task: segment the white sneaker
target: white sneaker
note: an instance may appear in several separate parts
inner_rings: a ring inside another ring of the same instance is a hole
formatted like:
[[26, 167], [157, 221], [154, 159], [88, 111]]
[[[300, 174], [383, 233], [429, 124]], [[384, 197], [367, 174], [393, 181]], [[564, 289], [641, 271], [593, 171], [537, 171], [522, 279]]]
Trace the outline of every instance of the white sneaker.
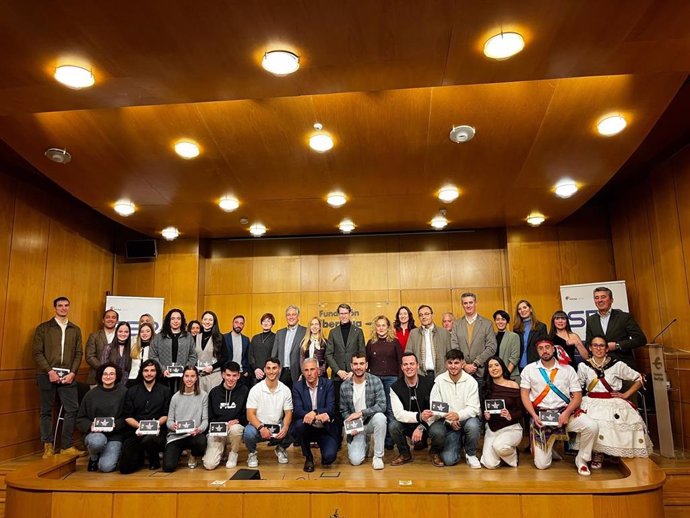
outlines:
[[255, 468], [259, 465], [257, 452], [249, 452], [248, 456], [247, 465], [250, 468]]
[[466, 461], [469, 467], [473, 469], [480, 469], [481, 467], [480, 461], [478, 459], [475, 455], [469, 456], [471, 455], [466, 455]]
[[384, 463], [381, 457], [374, 457], [373, 461], [372, 462], [372, 469], [376, 470], [380, 470], [384, 469]]
[[190, 454], [188, 458], [188, 463], [187, 461], [188, 468], [193, 469], [195, 469], [197, 466], [197, 460], [195, 456], [193, 456]]
[[228, 455], [228, 459], [226, 464], [226, 468], [235, 468], [237, 465], [238, 457], [238, 453], [232, 452], [231, 451]]
[[277, 446], [275, 450], [275, 453], [277, 457], [280, 464], [287, 464], [288, 462], [288, 456], [286, 451], [283, 447], [279, 446]]

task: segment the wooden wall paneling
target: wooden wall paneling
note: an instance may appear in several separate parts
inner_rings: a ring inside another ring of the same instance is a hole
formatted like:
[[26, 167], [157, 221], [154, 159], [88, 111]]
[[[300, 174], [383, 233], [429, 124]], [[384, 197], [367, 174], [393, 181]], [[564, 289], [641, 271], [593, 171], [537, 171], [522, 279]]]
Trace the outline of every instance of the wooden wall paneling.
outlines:
[[[260, 319], [263, 314], [268, 312], [272, 313], [275, 318], [274, 332], [281, 328], [286, 326], [285, 313], [287, 306], [292, 304], [299, 306], [301, 297], [299, 291], [293, 292], [261, 293], [251, 295], [251, 312], [247, 317], [247, 321], [244, 333], [251, 337], [253, 335], [261, 332]], [[302, 325], [307, 325], [303, 320]]]
[[[449, 509], [449, 498], [454, 498], [447, 495], [419, 494], [383, 494], [379, 496], [379, 506], [378, 513], [381, 518], [398, 518], [408, 516], [432, 516], [435, 518], [447, 518], [450, 516]], [[460, 514], [464, 517], [469, 516], [464, 508], [460, 507]]]
[[204, 261], [205, 271], [205, 295], [251, 293], [253, 288], [253, 257], [212, 258], [208, 258]]
[[67, 492], [54, 492], [52, 496], [52, 501], [51, 516], [54, 518], [62, 518], [66, 516], [77, 518], [90, 518], [94, 516], [101, 518], [111, 518], [113, 515], [113, 493], [89, 493]]
[[447, 288], [450, 277], [450, 264], [449, 255], [446, 250], [429, 252], [400, 252], [400, 285], [403, 290], [418, 289]]
[[155, 268], [155, 260], [129, 260], [122, 256], [118, 255], [115, 261], [115, 268], [113, 294], [121, 296], [131, 296], [152, 297], [154, 292]]
[[318, 271], [319, 291], [342, 291], [351, 289], [351, 272], [350, 257], [346, 255], [323, 255], [318, 257]]
[[501, 272], [502, 264], [502, 250], [498, 249], [492, 250], [452, 250], [449, 252], [450, 274], [450, 285], [454, 288], [462, 288], [472, 286], [495, 287], [503, 287], [503, 281]]
[[301, 266], [299, 256], [291, 256], [285, 257], [279, 256], [277, 257], [254, 257], [252, 270], [253, 278], [253, 293], [299, 292], [301, 283]]
[[366, 253], [364, 254], [354, 254], [350, 255], [351, 287], [352, 290], [385, 290], [389, 288], [388, 253]]
[[10, 490], [7, 493], [6, 505], [4, 511], [5, 516], [10, 517], [18, 517], [27, 515], [27, 510], [31, 510], [31, 514], [35, 516], [47, 517], [51, 515], [52, 494], [48, 492], [35, 492]]
[[[223, 493], [219, 492], [214, 494], [204, 493], [179, 493], [177, 496], [177, 508], [184, 513], [178, 518], [186, 518], [192, 516], [209, 516], [220, 517], [229, 514], [237, 518], [243, 518], [243, 495], [239, 493]], [[198, 512], [204, 514], [195, 514]]]
[[[682, 257], [683, 265], [687, 283], [688, 270], [690, 272], [690, 208], [686, 200], [690, 199], [690, 147], [686, 147], [678, 156], [678, 163], [671, 169], [674, 181], [676, 197], [676, 206], [678, 216], [681, 246], [680, 253]], [[674, 342], [675, 345], [686, 349], [690, 349], [690, 341], [687, 334], [679, 336], [680, 340]], [[687, 309], [685, 312], [673, 316], [686, 323], [689, 317]], [[683, 301], [678, 301], [682, 306], [688, 304], [687, 300]], [[690, 286], [686, 286], [689, 290]]]
[[310, 497], [311, 511], [310, 518], [326, 518], [334, 516], [337, 510], [337, 516], [345, 518], [353, 518], [362, 515], [365, 511], [367, 518], [379, 518], [379, 495], [362, 493], [358, 494], [346, 493], [341, 493], [323, 494], [313, 493]]
[[52, 306], [52, 299], [62, 294], [46, 294], [44, 301], [46, 259], [48, 244], [50, 221], [45, 215], [34, 209], [20, 196], [16, 200], [7, 288], [7, 295], [4, 317], [3, 344], [14, 344], [14, 347], [2, 347], [2, 369], [25, 368], [34, 367], [31, 351], [31, 345], [35, 328], [44, 318]]
[[221, 332], [226, 333], [231, 331], [234, 316], [240, 314], [244, 315], [247, 320], [252, 313], [252, 294], [244, 293], [246, 294], [218, 295], [208, 295], [205, 297], [204, 310], [210, 310], [215, 312], [218, 318]]
[[592, 495], [569, 495], [566, 506], [561, 498], [555, 498], [551, 495], [520, 495], [520, 509], [523, 517], [540, 516], [538, 517], [557, 516], [560, 518], [594, 518], [595, 515]]
[[610, 239], [573, 240], [559, 239], [559, 253], [561, 266], [562, 284], [576, 284], [603, 281], [615, 280], [615, 269], [613, 259], [613, 252]]
[[206, 264], [207, 258], [204, 256], [200, 245], [199, 258], [198, 270], [197, 289], [197, 303], [196, 314], [201, 316], [205, 309], [203, 306], [205, 302], [206, 268]]
[[400, 289], [401, 285], [400, 264], [400, 253], [396, 250], [387, 253], [388, 285], [389, 289]]
[[[311, 516], [310, 509], [310, 494], [299, 494], [253, 493], [246, 493], [244, 497], [244, 509], [251, 509], [252, 515], [256, 517], [273, 516], [279, 509], [281, 518], [304, 518], [305, 514]], [[348, 494], [348, 499], [352, 496]]]
[[659, 515], [657, 511], [663, 507], [663, 494], [661, 489], [653, 491], [628, 495], [624, 498], [606, 495], [593, 495], [594, 518], [627, 518], [631, 516], [647, 516], [651, 517]]
[[[655, 190], [651, 193], [650, 218], [650, 232], [653, 245], [656, 282], [659, 299], [660, 326], [664, 326], [674, 318], [678, 317], [678, 321], [660, 338], [664, 344], [688, 347], [687, 339], [690, 334], [690, 307], [686, 266], [683, 255], [683, 245], [678, 214], [679, 201], [676, 194], [673, 176], [667, 166], [661, 168], [654, 176]], [[662, 327], [646, 329], [650, 340]]]
[[[510, 510], [509, 515], [515, 518], [526, 518], [533, 515], [519, 512], [521, 504], [519, 495], [497, 495], [449, 495], [449, 505], [453, 512], [453, 516], [459, 514], [464, 518], [485, 518], [492, 515], [494, 510]], [[491, 500], [490, 507], [487, 507], [487, 499]], [[534, 515], [535, 516], [547, 516], [545, 515]]]
[[173, 242], [161, 243], [159, 247], [159, 255], [156, 261], [154, 284], [154, 296], [165, 298], [165, 311], [174, 308], [180, 308], [186, 315], [193, 315], [197, 308], [198, 286], [199, 251], [199, 241], [194, 239], [179, 239]]
[[114, 517], [135, 516], [144, 516], [152, 518], [183, 518], [185, 514], [177, 515], [177, 494], [173, 493], [119, 493], [114, 495], [112, 508]]
[[431, 306], [434, 312], [434, 322], [440, 326], [442, 313], [447, 311], [451, 311], [453, 307], [451, 296], [451, 289], [412, 289], [400, 291], [400, 300], [401, 304], [409, 307], [412, 311], [417, 325], [419, 325], [418, 308], [421, 304], [426, 304]]
[[[4, 316], [5, 314], [8, 291], [11, 249], [15, 211], [15, 201], [17, 190], [17, 181], [13, 178], [0, 173], [0, 315]], [[3, 335], [6, 322], [3, 317], [0, 321], [0, 337], [4, 336]], [[0, 350], [3, 346], [4, 342], [0, 342]]]
[[4, 380], [0, 381], [0, 392], [3, 396], [0, 400], [0, 415], [8, 413], [28, 411], [37, 411], [38, 407], [38, 389], [33, 371], [25, 379], [11, 380]]
[[[10, 413], [0, 414], [0, 447], [5, 447], [14, 445], [39, 436], [39, 416], [37, 410], [23, 410]], [[35, 394], [38, 394], [38, 388], [34, 387]]]
[[313, 291], [315, 292], [319, 290], [319, 257], [316, 255], [302, 255], [300, 258], [300, 288], [302, 292], [309, 291]]

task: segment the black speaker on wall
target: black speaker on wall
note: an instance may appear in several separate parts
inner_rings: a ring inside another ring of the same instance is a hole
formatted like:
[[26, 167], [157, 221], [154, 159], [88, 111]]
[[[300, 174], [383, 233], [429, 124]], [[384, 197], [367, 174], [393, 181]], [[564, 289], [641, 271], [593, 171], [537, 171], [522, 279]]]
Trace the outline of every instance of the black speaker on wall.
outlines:
[[130, 259], [151, 259], [157, 257], [157, 251], [156, 240], [152, 239], [146, 239], [144, 240], [130, 240], [125, 242], [125, 247], [126, 257]]
[[238, 470], [229, 480], [261, 480], [260, 474], [260, 470], [248, 469], [243, 469]]

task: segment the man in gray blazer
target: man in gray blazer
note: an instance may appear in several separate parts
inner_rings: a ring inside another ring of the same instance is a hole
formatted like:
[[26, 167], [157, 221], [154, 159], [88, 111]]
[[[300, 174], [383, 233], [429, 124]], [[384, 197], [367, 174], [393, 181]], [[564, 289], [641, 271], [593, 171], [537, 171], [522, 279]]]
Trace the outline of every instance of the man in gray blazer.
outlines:
[[271, 356], [280, 359], [283, 366], [281, 372], [279, 381], [291, 388], [295, 382], [299, 379], [301, 372], [300, 344], [301, 344], [306, 332], [306, 327], [299, 325], [300, 309], [295, 305], [289, 305], [286, 309], [285, 315], [286, 315], [287, 326], [277, 331]]
[[89, 335], [85, 348], [85, 359], [90, 368], [86, 381], [93, 389], [96, 385], [96, 371], [101, 364], [109, 360], [103, 357], [103, 353], [109, 343], [113, 342], [115, 333], [115, 328], [119, 320], [119, 313], [113, 309], [107, 309], [103, 315], [103, 327], [99, 330]]
[[433, 321], [433, 309], [428, 305], [420, 305], [418, 309], [418, 315], [420, 323], [420, 327], [413, 329], [410, 333], [406, 350], [414, 353], [419, 360], [419, 371], [421, 375], [429, 376], [433, 379], [446, 370], [445, 354], [452, 348], [450, 333], [442, 327], [437, 327]]
[[337, 309], [340, 322], [329, 334], [325, 353], [326, 361], [332, 372], [331, 377], [334, 384], [336, 403], [336, 409], [340, 408], [340, 390], [342, 382], [353, 377], [350, 366], [352, 358], [356, 353], [360, 357], [365, 356], [365, 340], [362, 330], [353, 324], [351, 320], [352, 314], [351, 306], [343, 303], [339, 305]]
[[483, 381], [484, 367], [487, 360], [496, 353], [497, 345], [492, 323], [490, 320], [477, 314], [476, 294], [467, 292], [461, 295], [461, 302], [465, 313], [463, 317], [454, 321], [451, 337], [452, 348], [458, 348], [463, 352], [466, 362], [463, 368], [467, 373], [473, 376], [481, 388]]

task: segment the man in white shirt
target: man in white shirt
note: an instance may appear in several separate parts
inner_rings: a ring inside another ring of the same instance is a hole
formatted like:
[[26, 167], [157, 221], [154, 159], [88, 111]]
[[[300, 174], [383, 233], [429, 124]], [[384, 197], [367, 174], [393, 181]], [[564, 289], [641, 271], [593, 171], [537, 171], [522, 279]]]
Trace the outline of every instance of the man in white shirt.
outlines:
[[300, 378], [300, 345], [306, 333], [306, 327], [299, 324], [300, 310], [296, 305], [289, 305], [285, 311], [287, 327], [277, 330], [271, 356], [281, 359], [282, 370], [280, 376], [280, 381], [290, 388]]
[[286, 449], [291, 444], [292, 440], [288, 433], [292, 420], [293, 408], [292, 395], [290, 389], [278, 380], [281, 369], [281, 364], [279, 358], [269, 358], [266, 362], [264, 370], [265, 378], [251, 388], [247, 401], [247, 417], [248, 423], [244, 430], [244, 442], [249, 452], [247, 466], [251, 468], [258, 468], [257, 442], [270, 441], [277, 443], [275, 451], [279, 463], [284, 464], [288, 463], [288, 457]]
[[406, 350], [414, 353], [419, 361], [419, 370], [420, 374], [428, 376], [433, 379], [439, 374], [445, 370], [445, 354], [452, 348], [451, 343], [451, 336], [449, 332], [442, 327], [435, 326], [433, 319], [433, 309], [428, 305], [421, 305], [418, 309], [418, 315], [420, 323], [420, 327], [413, 329], [410, 333]]
[[[460, 458], [460, 447], [464, 446], [466, 461], [469, 467], [475, 469], [481, 468], [476, 452], [481, 432], [481, 424], [478, 418], [480, 411], [480, 404], [477, 383], [474, 378], [464, 371], [464, 354], [458, 349], [451, 349], [445, 355], [447, 371], [436, 377], [435, 383], [430, 396], [431, 408], [434, 412], [434, 403], [444, 403], [448, 405], [447, 412], [440, 413], [435, 410], [436, 415], [430, 419], [434, 421], [429, 430], [431, 441], [430, 453], [432, 458], [432, 465], [439, 467], [456, 465]], [[444, 448], [439, 453], [436, 446], [442, 443]]]
[[[579, 409], [582, 398], [582, 390], [575, 370], [568, 365], [559, 364], [556, 359], [554, 345], [550, 340], [542, 339], [536, 345], [540, 360], [525, 366], [521, 373], [521, 397], [523, 405], [532, 418], [531, 431], [530, 435], [533, 439], [532, 448], [535, 466], [539, 469], [547, 469], [551, 466], [553, 445], [556, 440], [562, 439], [567, 440], [566, 432], [579, 433], [580, 450], [574, 461], [579, 475], [587, 476], [591, 474], [587, 464], [591, 459], [591, 451], [598, 432], [597, 423]], [[540, 411], [554, 411], [558, 413], [557, 425], [550, 426], [543, 423], [540, 417]]]

